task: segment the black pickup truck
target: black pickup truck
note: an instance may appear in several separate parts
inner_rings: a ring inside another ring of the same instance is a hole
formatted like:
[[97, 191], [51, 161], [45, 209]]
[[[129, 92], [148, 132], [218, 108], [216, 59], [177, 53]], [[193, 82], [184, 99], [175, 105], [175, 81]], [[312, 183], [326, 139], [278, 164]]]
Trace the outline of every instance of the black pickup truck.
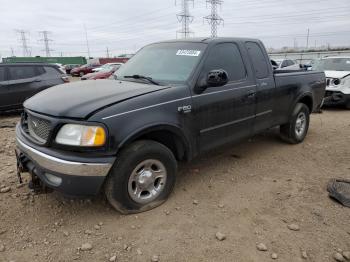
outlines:
[[163, 203], [172, 191], [176, 179], [177, 161], [188, 161], [205, 151], [224, 144], [235, 142], [279, 125], [282, 137], [292, 145], [304, 141], [309, 125], [309, 115], [320, 107], [325, 92], [326, 82], [324, 73], [318, 72], [285, 71], [274, 72], [263, 44], [257, 39], [225, 38], [166, 41], [149, 45], [142, 49], [115, 74], [115, 80], [85, 81], [56, 86], [40, 93], [25, 102], [22, 118], [16, 129], [19, 178], [21, 172], [29, 172], [32, 176], [32, 187], [45, 186], [69, 195], [84, 196], [95, 195], [102, 191], [112, 206], [123, 213], [133, 213], [148, 210]]

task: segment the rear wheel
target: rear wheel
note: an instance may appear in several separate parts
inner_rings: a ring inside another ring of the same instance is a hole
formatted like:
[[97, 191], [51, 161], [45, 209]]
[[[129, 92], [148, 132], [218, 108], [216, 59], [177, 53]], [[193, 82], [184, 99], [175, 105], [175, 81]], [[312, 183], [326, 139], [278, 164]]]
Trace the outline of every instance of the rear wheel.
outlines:
[[297, 103], [288, 123], [280, 126], [280, 132], [282, 139], [292, 144], [295, 144], [303, 142], [307, 134], [309, 126], [310, 118], [310, 113], [309, 109], [305, 104], [301, 103]]
[[123, 150], [120, 154], [107, 179], [105, 186], [105, 194], [110, 204], [117, 210], [124, 214], [136, 213], [149, 210], [162, 204], [168, 197], [174, 188], [176, 177], [177, 162], [172, 152], [166, 147], [158, 142], [147, 140], [141, 140], [135, 142]]

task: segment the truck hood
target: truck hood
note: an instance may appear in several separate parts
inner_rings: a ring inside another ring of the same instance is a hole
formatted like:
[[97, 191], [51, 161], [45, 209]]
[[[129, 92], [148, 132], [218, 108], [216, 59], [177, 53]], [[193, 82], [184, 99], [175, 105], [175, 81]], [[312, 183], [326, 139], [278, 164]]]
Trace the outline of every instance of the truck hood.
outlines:
[[86, 81], [76, 82], [64, 84], [52, 87], [41, 92], [29, 99], [25, 101], [24, 106], [25, 108], [36, 112], [59, 117], [81, 118], [85, 118], [90, 114], [104, 107], [139, 96], [169, 88], [165, 86], [161, 86], [122, 81], [110, 80], [101, 80], [97, 81], [93, 80], [88, 80]]
[[327, 78], [343, 78], [349, 75], [350, 75], [350, 71], [325, 71], [325, 74]]

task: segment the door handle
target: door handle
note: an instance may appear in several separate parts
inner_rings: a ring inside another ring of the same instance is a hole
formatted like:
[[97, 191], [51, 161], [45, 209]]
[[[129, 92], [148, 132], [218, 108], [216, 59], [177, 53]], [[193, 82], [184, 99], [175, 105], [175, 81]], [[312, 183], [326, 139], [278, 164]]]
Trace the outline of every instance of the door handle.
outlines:
[[251, 90], [252, 91], [248, 91], [247, 96], [249, 98], [255, 97], [256, 93], [255, 91]]

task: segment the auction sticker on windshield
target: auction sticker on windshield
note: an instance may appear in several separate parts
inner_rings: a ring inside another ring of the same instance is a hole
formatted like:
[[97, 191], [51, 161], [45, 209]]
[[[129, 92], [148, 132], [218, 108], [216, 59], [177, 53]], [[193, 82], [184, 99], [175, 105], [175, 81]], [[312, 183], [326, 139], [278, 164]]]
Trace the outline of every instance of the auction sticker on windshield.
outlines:
[[199, 55], [201, 51], [197, 50], [178, 50], [176, 54], [178, 56], [199, 56]]

